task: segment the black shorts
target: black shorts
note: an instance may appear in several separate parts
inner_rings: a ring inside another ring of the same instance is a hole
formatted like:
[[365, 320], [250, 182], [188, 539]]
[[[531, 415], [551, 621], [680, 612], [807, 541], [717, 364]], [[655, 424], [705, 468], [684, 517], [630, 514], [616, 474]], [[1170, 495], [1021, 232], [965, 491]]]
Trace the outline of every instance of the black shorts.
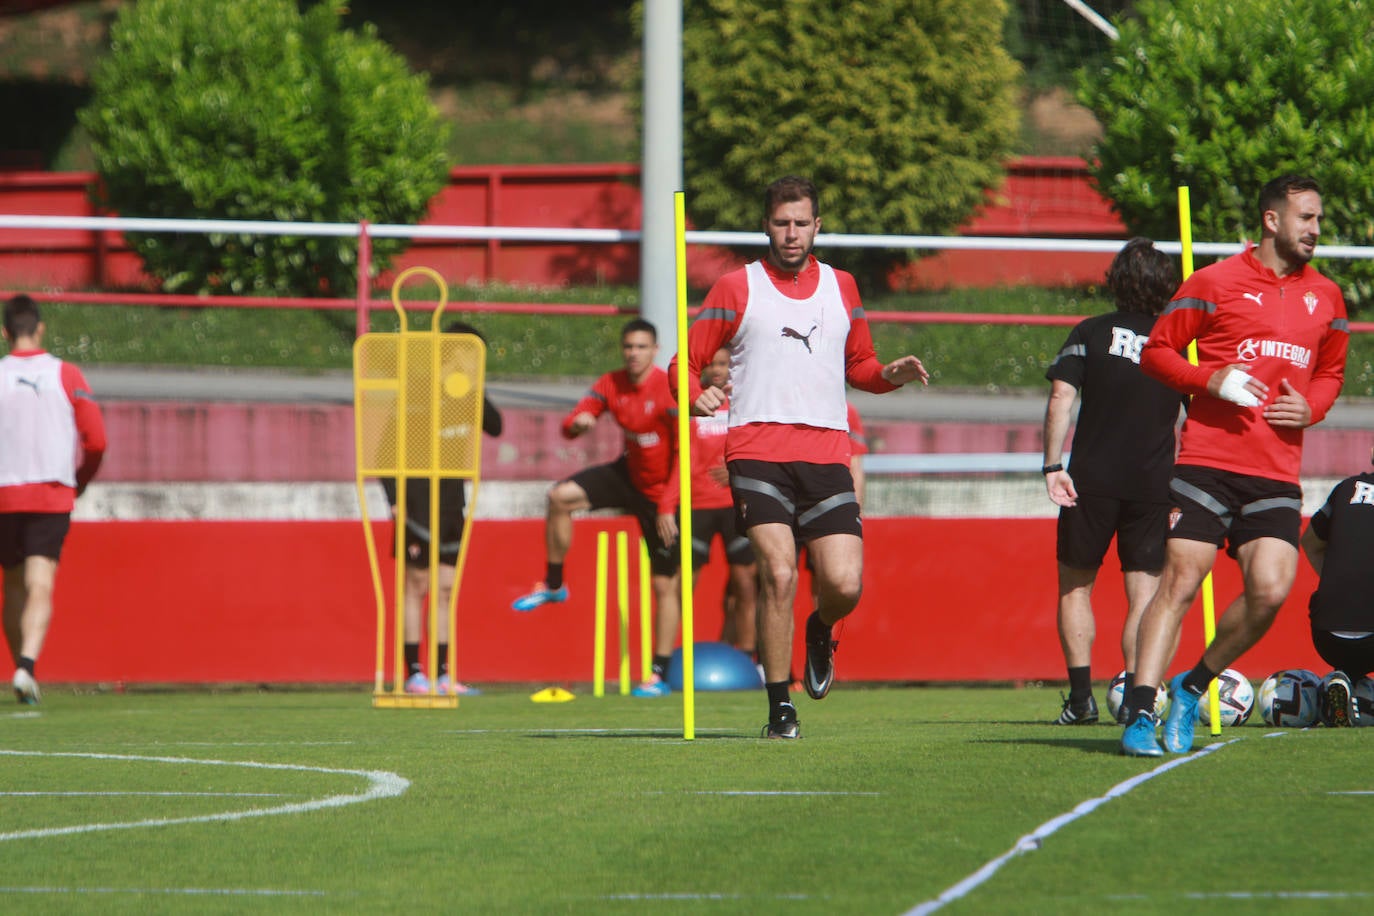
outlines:
[[1164, 503], [1117, 499], [1112, 497], [1080, 494], [1076, 506], [1060, 508], [1057, 530], [1057, 559], [1063, 565], [1075, 569], [1094, 570], [1100, 568], [1114, 535], [1122, 571], [1156, 573], [1163, 569], [1165, 537], [1169, 505]]
[[[405, 528], [405, 560], [407, 567], [425, 569], [429, 568], [430, 542], [428, 525], [429, 519], [418, 519], [407, 517]], [[439, 562], [443, 565], [456, 566], [463, 533], [464, 515], [460, 514], [457, 518], [441, 518], [440, 523]]]
[[850, 534], [862, 538], [860, 511], [849, 466], [842, 464], [818, 464], [806, 462], [770, 462], [754, 460], [735, 460], [727, 463], [735, 506], [737, 529], [744, 531], [757, 524], [778, 523], [789, 525], [797, 541], [806, 542], [831, 534]]
[[1313, 627], [1311, 631], [1313, 644], [1320, 657], [1335, 669], [1343, 672], [1354, 681], [1370, 674], [1374, 669], [1374, 635], [1361, 638], [1345, 638], [1337, 636], [1328, 631]]
[[627, 460], [623, 456], [614, 462], [588, 467], [571, 476], [568, 480], [576, 484], [586, 493], [592, 510], [616, 509], [637, 518], [648, 549], [651, 569], [655, 575], [670, 576], [677, 572], [679, 565], [679, 552], [675, 546], [664, 545], [657, 532], [657, 505], [636, 488], [630, 480]]
[[708, 561], [712, 541], [719, 535], [724, 547], [728, 564], [732, 566], [750, 565], [755, 562], [751, 545], [746, 536], [739, 534], [736, 526], [735, 511], [732, 506], [712, 509], [693, 509], [692, 514], [692, 544], [694, 568], [698, 569]]
[[1228, 555], [1234, 558], [1238, 547], [1262, 537], [1277, 538], [1298, 547], [1301, 533], [1301, 488], [1295, 484], [1199, 466], [1177, 465], [1170, 483], [1171, 507], [1168, 520], [1168, 538], [1180, 538], [1226, 546]]
[[31, 556], [47, 557], [55, 561], [59, 560], [66, 536], [70, 528], [70, 513], [20, 513], [0, 513], [0, 567], [5, 568], [15, 567]]

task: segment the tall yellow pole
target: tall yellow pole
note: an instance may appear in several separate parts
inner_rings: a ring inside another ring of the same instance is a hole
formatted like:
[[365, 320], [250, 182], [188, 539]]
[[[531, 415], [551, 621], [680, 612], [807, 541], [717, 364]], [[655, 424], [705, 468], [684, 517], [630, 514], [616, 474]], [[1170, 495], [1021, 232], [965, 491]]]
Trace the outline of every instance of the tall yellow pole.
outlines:
[[681, 596], [684, 740], [695, 740], [693, 587], [691, 505], [690, 405], [688, 380], [689, 364], [687, 344], [688, 331], [685, 232], [685, 194], [679, 190], [674, 196], [677, 297], [677, 330], [678, 352], [676, 388], [678, 395], [678, 424], [680, 507], [679, 535]]
[[[1182, 253], [1182, 276], [1185, 281], [1193, 273], [1193, 257], [1189, 186], [1179, 186], [1178, 191], [1180, 234]], [[1204, 638], [1205, 645], [1210, 645], [1215, 637], [1215, 611], [1213, 579], [1210, 570], [1202, 582], [1201, 592], [1203, 608]], [[1220, 736], [1219, 686], [1214, 678], [1209, 686], [1208, 697], [1210, 720], [1210, 732], [1212, 736]], [[1199, 363], [1196, 339], [1188, 344], [1187, 355], [1190, 363], [1195, 366]]]

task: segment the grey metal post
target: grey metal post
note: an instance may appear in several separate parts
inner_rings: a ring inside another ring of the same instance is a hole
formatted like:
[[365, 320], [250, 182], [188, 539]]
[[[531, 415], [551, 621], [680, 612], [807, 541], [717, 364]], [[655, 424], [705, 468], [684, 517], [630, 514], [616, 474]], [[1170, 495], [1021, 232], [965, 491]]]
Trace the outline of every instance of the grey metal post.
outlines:
[[642, 210], [641, 272], [640, 277], [641, 316], [657, 327], [660, 346], [659, 364], [665, 366], [677, 349], [674, 214], [673, 193], [683, 189], [682, 149], [682, 0], [645, 0], [644, 53], [644, 128], [641, 184]]

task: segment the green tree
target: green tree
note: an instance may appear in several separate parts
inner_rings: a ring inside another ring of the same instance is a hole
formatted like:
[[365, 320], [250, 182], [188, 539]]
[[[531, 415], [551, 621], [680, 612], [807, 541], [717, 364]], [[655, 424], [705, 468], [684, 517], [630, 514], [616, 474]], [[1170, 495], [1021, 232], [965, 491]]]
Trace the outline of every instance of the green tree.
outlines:
[[[344, 222], [417, 222], [446, 179], [445, 129], [427, 95], [425, 82], [367, 28], [360, 33], [339, 29], [336, 11], [321, 3], [302, 15], [293, 0], [142, 0], [124, 7], [112, 31], [112, 50], [94, 75], [92, 101], [80, 116], [94, 143], [102, 204], [125, 216]], [[161, 279], [166, 289], [270, 295], [347, 295], [356, 288], [356, 243], [353, 239], [189, 234], [136, 234], [129, 238], [149, 273]], [[373, 244], [374, 270], [382, 270], [408, 242], [378, 239]]]
[[[1007, 5], [999, 0], [686, 0], [684, 14], [684, 162], [687, 206], [698, 226], [749, 231], [761, 226], [763, 188], [788, 172], [810, 176], [819, 185], [825, 232], [939, 235], [954, 230], [983, 203], [987, 189], [1000, 187], [1018, 135], [1017, 66], [1000, 44]], [[827, 252], [872, 283], [893, 255]]]
[[[1138, 17], [1119, 22], [1120, 36], [1115, 52], [1101, 67], [1079, 71], [1079, 96], [1105, 126], [1091, 169], [1095, 182], [1133, 232], [1160, 238], [1178, 238], [1177, 187], [1189, 186], [1194, 240], [1222, 242], [1256, 238], [1260, 227], [1255, 196], [1265, 181], [1287, 172], [1313, 175], [1323, 185], [1323, 244], [1374, 245], [1374, 177], [1367, 165], [1374, 157], [1374, 120], [1367, 93], [1374, 80], [1374, 22], [1369, 3], [1356, 0], [1142, 0], [1136, 5]], [[1353, 305], [1369, 299], [1373, 274], [1363, 262], [1325, 261], [1322, 268], [1343, 285]]]

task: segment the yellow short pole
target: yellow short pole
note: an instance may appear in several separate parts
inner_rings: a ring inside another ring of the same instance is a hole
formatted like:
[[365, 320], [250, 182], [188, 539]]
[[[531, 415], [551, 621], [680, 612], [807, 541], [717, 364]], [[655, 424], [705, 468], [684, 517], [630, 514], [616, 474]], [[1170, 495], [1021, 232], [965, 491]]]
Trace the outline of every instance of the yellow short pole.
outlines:
[[641, 680], [648, 681], [652, 672], [652, 615], [651, 574], [647, 544], [642, 537], [639, 542], [639, 599], [641, 646]]
[[607, 531], [599, 531], [597, 537], [597, 574], [595, 600], [593, 697], [604, 697], [605, 689], [605, 631], [607, 612], [607, 576], [609, 537]]
[[631, 682], [629, 635], [629, 600], [628, 577], [629, 570], [628, 547], [628, 533], [622, 529], [616, 533], [617, 579], [617, 603], [619, 627], [619, 687], [621, 696], [628, 696], [631, 691]]

